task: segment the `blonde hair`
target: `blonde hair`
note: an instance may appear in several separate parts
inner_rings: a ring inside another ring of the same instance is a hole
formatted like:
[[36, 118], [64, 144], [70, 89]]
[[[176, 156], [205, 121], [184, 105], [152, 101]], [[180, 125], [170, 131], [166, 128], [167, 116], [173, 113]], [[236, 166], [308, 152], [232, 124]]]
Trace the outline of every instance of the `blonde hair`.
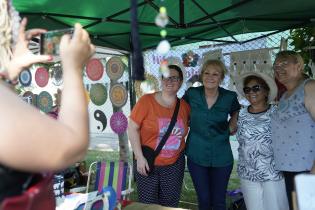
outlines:
[[200, 78], [202, 81], [202, 76], [208, 67], [211, 66], [219, 70], [220, 70], [221, 74], [221, 79], [223, 80], [225, 76], [226, 70], [226, 68], [222, 61], [218, 60], [207, 60], [202, 66], [200, 74]]
[[0, 72], [4, 71], [9, 61], [12, 56], [11, 46], [12, 34], [12, 22], [10, 17], [9, 12], [8, 2], [5, 0], [0, 0], [0, 38], [1, 36], [0, 43]]
[[286, 51], [281, 51], [278, 53], [277, 53], [275, 61], [280, 60], [278, 59], [290, 61], [296, 64], [299, 64], [301, 69], [303, 70], [304, 66], [304, 61], [301, 55], [298, 53], [294, 51], [289, 51], [290, 50]]

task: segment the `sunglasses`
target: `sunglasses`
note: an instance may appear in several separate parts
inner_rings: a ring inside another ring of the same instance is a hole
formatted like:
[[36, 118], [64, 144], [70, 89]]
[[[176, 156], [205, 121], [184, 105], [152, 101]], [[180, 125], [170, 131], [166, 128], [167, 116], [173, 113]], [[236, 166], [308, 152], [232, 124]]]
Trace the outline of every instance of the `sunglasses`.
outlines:
[[180, 77], [177, 76], [165, 77], [162, 76], [162, 80], [165, 81], [172, 82], [176, 82], [180, 81]]
[[260, 92], [263, 87], [259, 85], [255, 85], [251, 87], [244, 87], [243, 90], [245, 94], [249, 94], [252, 90], [254, 93]]

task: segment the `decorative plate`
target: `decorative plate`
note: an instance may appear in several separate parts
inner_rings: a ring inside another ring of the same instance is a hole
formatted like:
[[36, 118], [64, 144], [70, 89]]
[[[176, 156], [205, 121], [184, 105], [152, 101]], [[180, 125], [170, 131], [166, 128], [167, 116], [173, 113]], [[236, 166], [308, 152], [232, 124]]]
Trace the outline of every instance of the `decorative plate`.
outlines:
[[120, 79], [124, 72], [124, 65], [120, 58], [118, 57], [111, 57], [106, 64], [106, 72], [109, 78], [114, 81]]
[[24, 101], [30, 104], [33, 104], [33, 98], [34, 96], [32, 92], [31, 91], [27, 91], [23, 93], [22, 98]]
[[22, 86], [26, 87], [30, 85], [32, 81], [32, 75], [29, 69], [26, 69], [22, 71], [19, 76], [19, 81]]
[[140, 81], [136, 80], [134, 84], [135, 92], [136, 92], [136, 96], [139, 98], [143, 95], [147, 93], [154, 92], [158, 91], [159, 89], [159, 83], [156, 77], [150, 74], [145, 73], [145, 81]]
[[128, 125], [128, 121], [126, 116], [122, 113], [124, 112], [116, 112], [111, 116], [110, 120], [110, 124], [111, 128], [115, 133], [119, 134], [123, 134], [126, 130]]
[[42, 111], [46, 113], [50, 112], [52, 108], [53, 104], [53, 100], [51, 95], [46, 91], [43, 91], [39, 93], [37, 100], [37, 107]]
[[107, 91], [106, 87], [103, 84], [99, 83], [95, 83], [97, 84], [92, 84], [90, 90], [90, 98], [93, 103], [98, 106], [100, 106], [104, 104], [106, 102], [107, 98]]
[[49, 78], [49, 74], [46, 68], [42, 67], [41, 67], [37, 68], [37, 69], [35, 73], [35, 80], [38, 86], [41, 87], [45, 87], [47, 85]]
[[51, 67], [51, 71], [52, 83], [56, 86], [60, 86], [63, 82], [63, 74], [61, 65], [55, 65]]
[[99, 59], [94, 58], [89, 60], [86, 66], [86, 71], [87, 75], [90, 80], [95, 81], [99, 80], [103, 76], [104, 68], [103, 64], [102, 63]]
[[118, 83], [118, 84], [113, 85], [110, 90], [110, 99], [113, 105], [117, 107], [121, 107], [125, 105], [127, 101], [128, 97], [128, 94], [126, 88], [125, 89], [124, 85]]

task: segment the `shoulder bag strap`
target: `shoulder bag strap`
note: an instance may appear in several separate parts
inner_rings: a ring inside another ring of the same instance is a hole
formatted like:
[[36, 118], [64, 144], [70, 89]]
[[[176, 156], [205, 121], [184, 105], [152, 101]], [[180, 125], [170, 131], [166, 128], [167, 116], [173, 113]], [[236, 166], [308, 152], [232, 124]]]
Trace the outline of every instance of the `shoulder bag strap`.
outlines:
[[155, 151], [155, 156], [159, 156], [158, 155], [165, 144], [177, 120], [178, 113], [180, 105], [180, 100], [181, 99], [177, 98], [177, 101], [175, 109], [173, 115], [171, 119], [171, 121], [167, 130], [159, 144]]

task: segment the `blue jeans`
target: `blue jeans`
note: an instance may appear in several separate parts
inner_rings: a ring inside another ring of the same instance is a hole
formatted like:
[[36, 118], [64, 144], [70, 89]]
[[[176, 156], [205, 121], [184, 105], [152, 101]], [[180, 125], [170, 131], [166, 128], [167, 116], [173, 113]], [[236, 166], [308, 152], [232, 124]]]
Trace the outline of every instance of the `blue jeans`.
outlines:
[[225, 201], [227, 187], [231, 172], [232, 172], [233, 164], [223, 167], [207, 167], [201, 166], [195, 163], [188, 159], [187, 163], [190, 174], [197, 194], [199, 210], [226, 210], [226, 199]]

